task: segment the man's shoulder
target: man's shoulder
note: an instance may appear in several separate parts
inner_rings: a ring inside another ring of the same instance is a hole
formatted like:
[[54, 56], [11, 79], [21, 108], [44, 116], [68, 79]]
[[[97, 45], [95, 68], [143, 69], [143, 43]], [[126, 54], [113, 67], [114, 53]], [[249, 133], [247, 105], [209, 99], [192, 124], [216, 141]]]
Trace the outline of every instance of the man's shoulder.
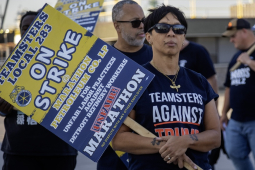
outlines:
[[228, 63], [228, 68], [230, 69], [237, 61], [238, 56], [244, 51], [238, 50], [232, 57]]
[[148, 54], [149, 52], [152, 56], [153, 50], [152, 52], [152, 47], [146, 44], [144, 44], [143, 47], [143, 49], [144, 47]]
[[137, 52], [145, 53], [143, 52], [152, 53], [152, 47], [146, 44], [143, 44], [143, 47]]
[[205, 53], [209, 55], [208, 50], [202, 45], [194, 42], [190, 42], [189, 47], [193, 50], [204, 55]]
[[151, 52], [152, 54], [152, 47], [146, 44], [143, 44], [143, 45], [138, 51], [134, 52], [125, 52], [115, 47], [113, 43], [112, 47], [123, 53], [136, 54], [136, 53], [145, 52]]
[[150, 62], [146, 62], [148, 63], [144, 63], [142, 66], [148, 70], [151, 70], [151, 66]]
[[146, 44], [143, 44], [143, 46], [144, 48], [152, 50], [152, 47]]
[[237, 59], [238, 56], [243, 52], [245, 51], [238, 50], [234, 55], [233, 54], [232, 60]]
[[195, 42], [191, 42], [190, 40], [189, 45], [190, 47], [195, 48], [199, 48], [204, 49], [206, 48], [202, 45]]
[[183, 69], [183, 72], [188, 75], [197, 77], [201, 77], [202, 75], [202, 74], [188, 68], [184, 67], [180, 67], [180, 69]]

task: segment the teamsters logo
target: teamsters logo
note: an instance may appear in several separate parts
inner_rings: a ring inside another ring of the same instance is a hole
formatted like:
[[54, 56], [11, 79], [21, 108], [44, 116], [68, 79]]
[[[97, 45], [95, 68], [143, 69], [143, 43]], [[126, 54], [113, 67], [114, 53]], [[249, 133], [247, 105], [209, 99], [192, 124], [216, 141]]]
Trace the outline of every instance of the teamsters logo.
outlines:
[[13, 103], [17, 103], [19, 106], [23, 107], [28, 105], [31, 101], [32, 97], [31, 93], [22, 86], [15, 86], [15, 87], [10, 95], [11, 100], [12, 98]]
[[56, 10], [61, 11], [63, 8], [63, 6], [60, 6], [56, 7]]

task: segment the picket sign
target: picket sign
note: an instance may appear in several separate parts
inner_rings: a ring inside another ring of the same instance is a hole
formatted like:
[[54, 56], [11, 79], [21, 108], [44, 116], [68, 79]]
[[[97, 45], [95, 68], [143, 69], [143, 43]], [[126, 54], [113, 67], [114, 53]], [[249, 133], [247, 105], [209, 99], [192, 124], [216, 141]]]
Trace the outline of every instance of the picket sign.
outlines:
[[39, 13], [0, 70], [0, 97], [53, 133], [92, 160], [97, 162], [112, 139], [154, 76], [153, 74], [109, 45], [57, 10], [46, 4]]
[[66, 0], [58, 0], [54, 8], [56, 9], [80, 25], [87, 30], [91, 32], [93, 32], [100, 13], [101, 12], [104, 0], [86, 0], [82, 1], [80, 0], [74, 0], [70, 1]]

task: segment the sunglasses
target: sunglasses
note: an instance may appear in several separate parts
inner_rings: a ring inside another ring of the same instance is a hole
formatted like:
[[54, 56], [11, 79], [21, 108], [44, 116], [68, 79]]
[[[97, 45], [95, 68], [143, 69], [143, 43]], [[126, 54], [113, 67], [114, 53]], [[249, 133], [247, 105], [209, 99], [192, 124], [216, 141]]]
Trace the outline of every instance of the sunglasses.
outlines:
[[148, 32], [152, 31], [153, 28], [157, 33], [168, 33], [172, 27], [172, 31], [176, 34], [186, 34], [186, 30], [185, 26], [179, 24], [175, 25], [172, 25], [164, 23], [160, 23], [156, 24], [149, 29]]
[[123, 23], [127, 22], [131, 23], [133, 28], [138, 28], [142, 22], [143, 24], [144, 22], [144, 17], [142, 20], [138, 20], [128, 21], [116, 21], [119, 22], [123, 22]]

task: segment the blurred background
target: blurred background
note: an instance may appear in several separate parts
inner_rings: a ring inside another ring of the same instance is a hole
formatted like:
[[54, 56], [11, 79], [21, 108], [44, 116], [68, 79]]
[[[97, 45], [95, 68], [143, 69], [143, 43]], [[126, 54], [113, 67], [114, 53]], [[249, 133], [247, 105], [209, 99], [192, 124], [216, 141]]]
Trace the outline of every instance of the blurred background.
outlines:
[[[135, 0], [142, 6], [146, 16], [148, 13], [148, 9], [155, 7], [163, 3], [166, 5], [172, 5], [181, 9], [185, 14], [188, 21], [188, 28], [187, 39], [203, 45], [209, 52], [216, 69], [218, 80], [218, 85], [219, 89], [224, 89], [223, 84], [225, 77], [228, 62], [229, 62], [236, 50], [233, 45], [229, 42], [228, 38], [222, 38], [221, 34], [226, 28], [227, 24], [231, 18], [246, 18], [253, 26], [255, 23], [255, 0]], [[41, 8], [46, 3], [54, 7], [57, 1], [58, 0], [43, 0], [39, 1], [31, 0], [0, 0], [0, 66], [6, 58], [11, 52], [19, 41], [20, 39], [19, 24], [21, 16], [28, 10], [36, 11]], [[117, 39], [117, 35], [112, 23], [111, 12], [113, 5], [119, 1], [117, 0], [105, 0], [103, 6], [102, 12], [101, 12], [95, 29], [94, 34], [109, 44], [113, 44]]]
[[[220, 114], [221, 113], [224, 96], [223, 97], [224, 89], [223, 84], [224, 82], [228, 63], [236, 51], [235, 47], [230, 43], [228, 38], [221, 37], [221, 35], [225, 30], [229, 21], [233, 18], [245, 18], [250, 22], [252, 26], [255, 24], [255, 0], [134, 0], [141, 5], [145, 13], [146, 17], [149, 9], [161, 4], [170, 5], [180, 8], [185, 14], [188, 22], [188, 31], [186, 36], [188, 40], [202, 44], [209, 52], [217, 73], [218, 84], [220, 96], [218, 109]], [[38, 1], [32, 0], [0, 0], [0, 67], [10, 54], [20, 39], [19, 25], [21, 16], [27, 11], [36, 11], [41, 8], [46, 3], [54, 7], [58, 0], [42, 0]], [[112, 23], [111, 14], [112, 7], [120, 0], [104, 0], [103, 8], [94, 31], [94, 34], [109, 44], [113, 44], [117, 39], [117, 35]], [[76, 170], [87, 169], [96, 169], [96, 163], [91, 161], [83, 155], [79, 154]], [[222, 153], [216, 166], [216, 170], [230, 170], [235, 169], [228, 159]], [[4, 134], [3, 118], [0, 118], [0, 145]], [[0, 168], [2, 165], [2, 160], [0, 157]]]

